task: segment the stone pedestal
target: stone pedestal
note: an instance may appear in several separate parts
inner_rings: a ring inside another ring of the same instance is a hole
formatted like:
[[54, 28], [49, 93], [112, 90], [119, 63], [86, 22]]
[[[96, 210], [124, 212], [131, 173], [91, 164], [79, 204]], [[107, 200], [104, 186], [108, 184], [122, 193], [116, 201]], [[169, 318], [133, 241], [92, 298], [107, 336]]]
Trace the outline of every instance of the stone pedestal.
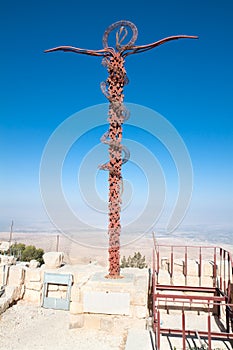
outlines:
[[[133, 321], [146, 319], [148, 315], [147, 304], [148, 282], [148, 273], [147, 269], [142, 269], [144, 270], [130, 268], [122, 270], [122, 278], [118, 279], [109, 279], [105, 278], [105, 271], [97, 272], [93, 274], [85, 284], [83, 284], [79, 290], [79, 302], [71, 302], [72, 326], [99, 329], [113, 329], [116, 323], [124, 328], [128, 328]], [[82, 322], [72, 322], [76, 315], [80, 318], [79, 314], [83, 315]]]

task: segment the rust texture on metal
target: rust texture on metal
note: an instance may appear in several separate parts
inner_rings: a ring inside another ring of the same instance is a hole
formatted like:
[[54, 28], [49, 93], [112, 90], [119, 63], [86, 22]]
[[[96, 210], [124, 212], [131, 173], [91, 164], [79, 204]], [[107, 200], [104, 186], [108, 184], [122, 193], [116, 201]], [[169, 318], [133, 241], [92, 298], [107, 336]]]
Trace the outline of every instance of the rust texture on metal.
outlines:
[[[109, 273], [108, 278], [120, 278], [120, 243], [121, 225], [120, 221], [121, 201], [121, 192], [122, 182], [121, 167], [129, 158], [129, 151], [121, 144], [122, 136], [122, 125], [129, 115], [129, 113], [123, 104], [124, 96], [123, 91], [124, 85], [128, 83], [126, 72], [124, 65], [124, 58], [130, 55], [143, 52], [154, 48], [169, 41], [185, 38], [197, 39], [197, 36], [180, 35], [168, 37], [150, 44], [138, 46], [134, 45], [136, 41], [138, 33], [137, 27], [131, 22], [125, 20], [121, 20], [109, 26], [106, 30], [103, 36], [103, 49], [95, 50], [84, 49], [71, 46], [60, 46], [44, 51], [49, 52], [62, 50], [63, 51], [103, 57], [103, 63], [106, 67], [109, 75], [106, 81], [101, 83], [101, 89], [106, 98], [109, 100], [109, 130], [102, 136], [101, 141], [109, 146], [109, 162], [101, 166], [101, 169], [109, 171], [109, 224], [108, 228], [109, 238]], [[115, 48], [109, 45], [109, 36], [115, 32]], [[124, 43], [127, 38], [129, 29], [131, 33], [131, 39], [126, 43]], [[124, 157], [122, 160], [122, 153], [124, 153]]]

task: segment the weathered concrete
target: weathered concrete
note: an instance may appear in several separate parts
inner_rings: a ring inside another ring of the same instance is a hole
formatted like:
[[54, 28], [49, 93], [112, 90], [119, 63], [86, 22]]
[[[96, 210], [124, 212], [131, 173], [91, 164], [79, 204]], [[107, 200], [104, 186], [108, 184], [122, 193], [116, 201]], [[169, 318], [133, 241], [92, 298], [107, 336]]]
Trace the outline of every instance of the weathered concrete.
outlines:
[[105, 291], [101, 292], [95, 291], [85, 291], [83, 301], [83, 312], [96, 313], [106, 314], [125, 315], [130, 315], [130, 293], [121, 292], [111, 292]]
[[125, 350], [147, 350], [152, 349], [152, 345], [149, 331], [147, 330], [129, 330], [126, 343]]

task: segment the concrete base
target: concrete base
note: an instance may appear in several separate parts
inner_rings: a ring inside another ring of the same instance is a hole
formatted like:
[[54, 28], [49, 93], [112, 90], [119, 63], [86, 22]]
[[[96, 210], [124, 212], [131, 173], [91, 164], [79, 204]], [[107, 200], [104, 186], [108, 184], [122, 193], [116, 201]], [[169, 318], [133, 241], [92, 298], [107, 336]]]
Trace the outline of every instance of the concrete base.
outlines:
[[77, 314], [82, 314], [84, 318], [83, 322], [73, 322], [73, 327], [77, 324], [86, 328], [103, 329], [110, 330], [116, 326], [116, 322], [122, 324], [126, 330], [132, 322], [134, 320], [142, 321], [146, 323], [145, 320], [148, 315], [147, 304], [148, 273], [147, 269], [133, 269], [131, 268], [122, 270], [122, 274], [123, 278], [117, 279], [111, 279], [105, 278], [106, 274], [105, 271], [100, 271], [96, 272], [80, 287], [79, 294], [80, 295], [78, 308], [72, 307], [71, 313], [75, 316], [77, 308]]
[[90, 280], [83, 289], [83, 312], [86, 313], [108, 314], [111, 315], [130, 315], [130, 306], [132, 290], [134, 286], [134, 274], [125, 274], [123, 278], [117, 279], [106, 279], [103, 274], [98, 272], [94, 274]]

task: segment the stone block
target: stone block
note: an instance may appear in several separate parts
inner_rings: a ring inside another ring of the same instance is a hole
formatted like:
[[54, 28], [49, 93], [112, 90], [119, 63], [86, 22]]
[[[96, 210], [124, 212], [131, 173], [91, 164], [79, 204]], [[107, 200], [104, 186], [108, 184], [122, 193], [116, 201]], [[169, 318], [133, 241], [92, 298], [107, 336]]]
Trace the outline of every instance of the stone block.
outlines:
[[41, 265], [40, 264], [37, 260], [31, 259], [33, 260], [30, 260], [29, 264], [29, 268], [37, 268]]
[[41, 280], [41, 270], [36, 268], [26, 268], [25, 271], [25, 282], [40, 282]]
[[141, 305], [143, 306], [147, 304], [147, 290], [143, 291], [139, 290], [136, 290], [133, 296], [132, 300], [132, 304], [135, 305]]
[[39, 291], [37, 291], [29, 289], [25, 289], [24, 296], [23, 294], [23, 299], [29, 302], [36, 304], [38, 306], [40, 306], [41, 302], [41, 292]]
[[130, 293], [111, 292], [85, 291], [83, 295], [84, 312], [99, 313], [103, 314], [130, 315]]
[[64, 255], [64, 253], [60, 252], [48, 252], [43, 255], [43, 259], [46, 267], [47, 268], [55, 269], [61, 267], [63, 263]]
[[36, 282], [32, 281], [34, 282], [26, 282], [25, 285], [26, 289], [29, 289], [39, 291], [41, 290], [43, 285], [42, 284], [41, 282]]
[[23, 291], [22, 285], [18, 285], [20, 286], [7, 286], [5, 289], [5, 296], [9, 303], [10, 304], [11, 304], [15, 301], [19, 300], [22, 296], [22, 289]]
[[71, 288], [71, 301], [76, 302], [80, 302], [81, 300], [81, 294], [80, 287], [76, 284], [74, 284]]
[[16, 263], [16, 258], [13, 256], [4, 255], [0, 255], [0, 265], [15, 265]]
[[9, 250], [10, 246], [10, 245], [9, 241], [1, 241], [0, 244], [0, 250], [5, 252]]
[[78, 328], [82, 328], [84, 325], [84, 316], [83, 314], [79, 314], [75, 315], [74, 314], [70, 314], [69, 323], [69, 329]]
[[148, 311], [146, 306], [139, 306], [137, 305], [133, 308], [135, 308], [135, 317], [140, 319], [145, 318], [148, 316]]
[[148, 284], [148, 280], [147, 275], [140, 275], [135, 277], [135, 283], [134, 283], [138, 291], [139, 290], [143, 291], [147, 290]]
[[70, 313], [73, 314], [79, 314], [83, 313], [83, 304], [79, 302], [72, 301], [70, 304]]
[[19, 285], [23, 284], [24, 280], [24, 271], [23, 267], [15, 265], [11, 265], [9, 270], [8, 285], [15, 285], [19, 286]]

